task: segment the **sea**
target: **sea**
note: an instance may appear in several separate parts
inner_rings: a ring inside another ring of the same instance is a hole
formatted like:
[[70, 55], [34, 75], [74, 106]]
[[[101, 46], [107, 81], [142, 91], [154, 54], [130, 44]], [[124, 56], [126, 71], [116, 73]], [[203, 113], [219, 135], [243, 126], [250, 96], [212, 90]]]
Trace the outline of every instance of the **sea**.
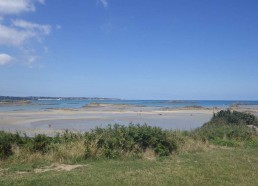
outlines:
[[258, 101], [238, 100], [87, 100], [79, 99], [73, 98], [75, 99], [45, 99], [33, 100], [31, 104], [17, 105], [0, 105], [0, 112], [9, 111], [38, 111], [52, 109], [79, 109], [92, 103], [107, 104], [122, 104], [138, 106], [149, 107], [177, 108], [188, 107], [201, 107], [212, 108], [216, 107], [221, 108], [228, 108], [235, 105], [235, 106], [253, 108], [258, 108]]

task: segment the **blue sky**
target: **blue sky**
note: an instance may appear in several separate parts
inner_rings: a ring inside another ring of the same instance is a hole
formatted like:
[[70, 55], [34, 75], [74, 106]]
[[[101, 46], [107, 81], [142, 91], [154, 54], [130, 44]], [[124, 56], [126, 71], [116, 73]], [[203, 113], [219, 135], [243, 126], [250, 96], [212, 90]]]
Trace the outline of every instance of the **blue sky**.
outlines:
[[27, 96], [77, 96], [108, 97], [130, 99], [205, 99], [258, 100], [258, 88], [257, 84], [258, 74], [258, 1], [253, 0], [133, 0], [11, 0], [0, 0], [0, 95]]

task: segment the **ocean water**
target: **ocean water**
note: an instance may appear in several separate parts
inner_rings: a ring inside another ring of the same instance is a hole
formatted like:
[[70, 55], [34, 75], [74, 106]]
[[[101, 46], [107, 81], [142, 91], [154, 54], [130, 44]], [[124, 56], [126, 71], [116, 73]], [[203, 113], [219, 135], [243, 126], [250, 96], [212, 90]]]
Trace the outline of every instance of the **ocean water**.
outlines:
[[60, 109], [79, 109], [91, 103], [118, 104], [124, 104], [140, 106], [149, 107], [155, 107], [176, 108], [185, 107], [198, 106], [211, 108], [214, 107], [224, 108], [228, 108], [233, 105], [238, 105], [242, 107], [251, 107], [258, 108], [258, 101], [240, 101], [234, 100], [236, 101], [222, 100], [185, 100], [179, 101], [163, 100], [89, 100], [74, 99], [70, 100], [36, 100], [31, 102], [33, 103], [26, 105], [0, 105], [0, 112], [8, 111], [37, 110]]

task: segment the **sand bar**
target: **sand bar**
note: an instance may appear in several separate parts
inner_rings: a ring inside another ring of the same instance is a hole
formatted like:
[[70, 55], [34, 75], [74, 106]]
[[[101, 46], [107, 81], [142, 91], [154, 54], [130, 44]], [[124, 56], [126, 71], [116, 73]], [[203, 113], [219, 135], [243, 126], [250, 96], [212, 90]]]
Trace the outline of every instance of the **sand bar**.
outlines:
[[[138, 123], [142, 124], [147, 123], [148, 125], [161, 127], [165, 129], [182, 130], [190, 130], [202, 126], [205, 122], [209, 121], [215, 111], [216, 112], [221, 109], [199, 108], [191, 107], [176, 109], [169, 109], [157, 107], [147, 107], [122, 105], [102, 104], [100, 105], [93, 105], [79, 109], [52, 109], [40, 111], [14, 111], [0, 112], [0, 130], [11, 131], [22, 131], [30, 134], [43, 133], [51, 135], [57, 132], [63, 131], [67, 129], [73, 131], [83, 132], [95, 128], [96, 126], [103, 127], [109, 124], [117, 123], [126, 125], [130, 123]], [[235, 108], [235, 110], [252, 112], [257, 115], [258, 110], [253, 108], [250, 109], [246, 108]]]

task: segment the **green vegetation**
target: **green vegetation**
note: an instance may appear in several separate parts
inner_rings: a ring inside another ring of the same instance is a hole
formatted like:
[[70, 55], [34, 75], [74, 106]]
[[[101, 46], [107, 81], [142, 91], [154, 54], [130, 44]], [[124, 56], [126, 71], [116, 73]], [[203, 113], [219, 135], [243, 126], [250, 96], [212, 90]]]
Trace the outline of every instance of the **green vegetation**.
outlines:
[[[84, 134], [74, 133], [67, 131], [62, 134], [58, 134], [54, 137], [50, 137], [40, 134], [30, 138], [25, 135], [15, 134], [3, 132], [0, 133], [0, 147], [1, 151], [0, 158], [5, 159], [13, 155], [13, 157], [21, 155], [25, 152], [30, 153], [39, 153], [43, 156], [47, 154], [55, 154], [59, 158], [64, 159], [65, 152], [61, 152], [60, 147], [64, 147], [68, 145], [76, 146], [77, 145], [83, 146], [83, 152], [80, 151], [81, 159], [91, 159], [102, 158], [113, 159], [127, 157], [134, 157], [141, 158], [146, 151], [152, 151], [157, 156], [168, 156], [177, 149], [177, 139], [173, 132], [162, 130], [161, 128], [144, 125], [134, 125], [124, 126], [116, 124], [114, 126], [110, 125], [106, 128], [97, 128], [89, 132], [85, 132]], [[67, 148], [62, 149], [67, 151]]]
[[[31, 137], [18, 133], [14, 134], [5, 132], [0, 132], [0, 185], [13, 185], [17, 184], [22, 185], [109, 185], [179, 185], [258, 185], [258, 179], [256, 175], [258, 167], [258, 138], [255, 126], [257, 126], [257, 119], [254, 115], [227, 110], [218, 112], [210, 121], [194, 131], [171, 131], [145, 125], [132, 125], [127, 126], [117, 125], [110, 125], [105, 128], [97, 128], [89, 132], [82, 133], [74, 133], [66, 131], [53, 137], [49, 137], [45, 135], [38, 135]], [[68, 172], [53, 168], [53, 163], [57, 164], [80, 164], [84, 166]]]
[[235, 111], [226, 110], [221, 110], [221, 111], [214, 115], [211, 121], [208, 123], [206, 124], [213, 123], [220, 125], [251, 125], [258, 126], [258, 121], [256, 117], [252, 114]]
[[257, 126], [257, 118], [251, 114], [234, 111], [233, 112], [229, 110], [223, 111], [223, 110], [214, 115], [210, 122], [205, 124], [200, 128], [195, 130], [192, 134], [193, 138], [199, 139], [203, 141], [208, 141], [214, 144], [226, 146], [239, 146], [243, 145], [250, 146], [258, 146], [257, 135], [253, 127]]
[[98, 128], [89, 133], [84, 134], [86, 140], [85, 141], [86, 149], [85, 154], [85, 158], [98, 157], [115, 158], [127, 155], [129, 154], [133, 156], [140, 157], [148, 149], [154, 151], [156, 155], [161, 156], [167, 156], [177, 149], [177, 143], [175, 137], [168, 131], [162, 130], [161, 128], [144, 125], [134, 125], [124, 126], [115, 124], [117, 125], [111, 126], [111, 125], [104, 129]]

